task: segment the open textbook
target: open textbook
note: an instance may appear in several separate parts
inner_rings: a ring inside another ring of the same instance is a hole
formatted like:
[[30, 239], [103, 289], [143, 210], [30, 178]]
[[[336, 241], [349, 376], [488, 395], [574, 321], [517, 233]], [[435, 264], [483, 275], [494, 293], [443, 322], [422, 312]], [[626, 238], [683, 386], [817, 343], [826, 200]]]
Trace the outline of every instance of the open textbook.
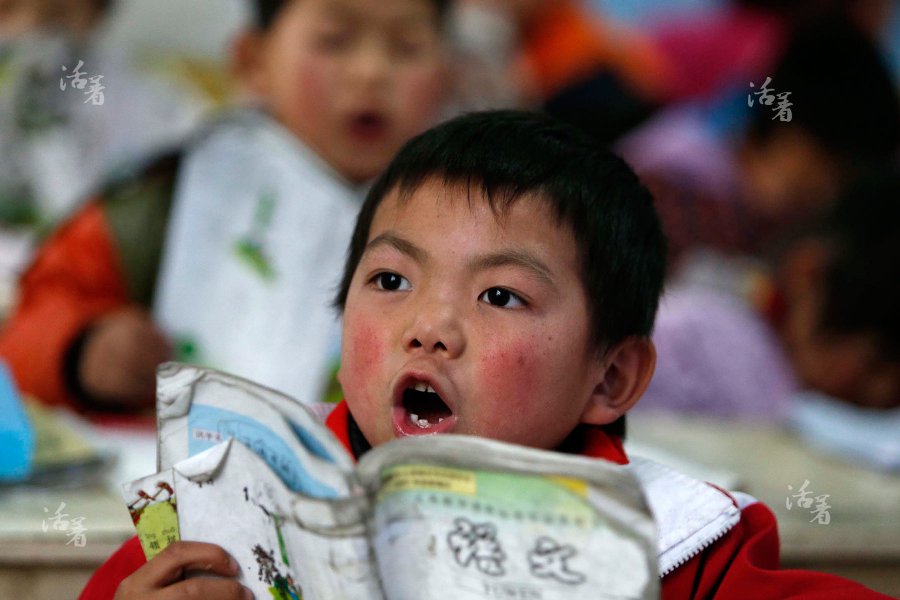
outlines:
[[260, 599], [356, 599], [507, 598], [538, 599], [657, 598], [659, 591], [656, 530], [639, 483], [630, 472], [605, 461], [543, 451], [462, 435], [426, 436], [397, 439], [371, 450], [357, 464], [311, 408], [255, 383], [209, 369], [172, 363], [161, 366], [158, 375], [158, 473], [124, 485], [124, 493], [148, 559], [176, 538], [218, 543], [241, 564], [240, 580]]

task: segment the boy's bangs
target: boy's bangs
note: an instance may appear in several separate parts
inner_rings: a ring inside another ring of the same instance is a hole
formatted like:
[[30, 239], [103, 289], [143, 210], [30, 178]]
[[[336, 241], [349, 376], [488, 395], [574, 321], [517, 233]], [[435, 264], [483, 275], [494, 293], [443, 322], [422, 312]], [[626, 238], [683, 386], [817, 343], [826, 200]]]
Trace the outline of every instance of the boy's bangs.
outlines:
[[468, 206], [472, 206], [474, 202], [473, 197], [486, 199], [489, 207], [496, 216], [502, 216], [511, 206], [524, 197], [540, 199], [556, 214], [558, 225], [562, 222], [564, 216], [559, 209], [558, 204], [548, 201], [541, 189], [530, 188], [515, 182], [471, 174], [454, 175], [445, 171], [436, 173], [420, 173], [403, 175], [396, 181], [394, 189], [397, 193], [397, 200], [401, 205], [406, 203], [422, 186], [429, 179], [440, 178], [444, 187], [451, 189], [465, 189]]

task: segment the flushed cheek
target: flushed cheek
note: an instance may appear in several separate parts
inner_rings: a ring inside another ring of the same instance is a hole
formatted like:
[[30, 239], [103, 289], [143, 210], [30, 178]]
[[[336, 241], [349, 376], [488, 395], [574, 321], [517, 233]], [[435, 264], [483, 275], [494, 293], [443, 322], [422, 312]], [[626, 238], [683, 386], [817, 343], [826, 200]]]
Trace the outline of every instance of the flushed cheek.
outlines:
[[[536, 411], [535, 399], [540, 397], [540, 391], [545, 387], [540, 375], [544, 372], [544, 349], [531, 337], [519, 337], [505, 342], [482, 354], [479, 362], [481, 374], [478, 378], [480, 391], [486, 393], [485, 402], [491, 407], [492, 419], [508, 421], [508, 415], [531, 415]], [[488, 428], [498, 423], [487, 423]]]
[[327, 108], [325, 100], [327, 99], [328, 91], [331, 86], [330, 77], [328, 70], [328, 65], [312, 57], [306, 57], [299, 60], [296, 65], [296, 75], [293, 81], [295, 100], [298, 106], [316, 106], [323, 110]]
[[385, 343], [378, 333], [379, 329], [376, 323], [363, 319], [358, 319], [346, 326], [344, 333], [345, 337], [342, 358], [342, 382], [345, 387], [345, 393], [349, 394], [353, 392], [363, 393], [364, 384], [380, 382], [380, 367], [384, 364], [385, 356]]

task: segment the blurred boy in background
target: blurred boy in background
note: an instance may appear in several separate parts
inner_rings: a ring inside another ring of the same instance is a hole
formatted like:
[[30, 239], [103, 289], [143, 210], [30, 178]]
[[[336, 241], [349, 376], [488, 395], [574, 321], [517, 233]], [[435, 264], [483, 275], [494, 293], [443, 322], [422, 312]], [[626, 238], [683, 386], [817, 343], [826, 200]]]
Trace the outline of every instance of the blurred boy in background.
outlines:
[[794, 394], [802, 388], [867, 409], [896, 409], [900, 404], [900, 324], [896, 309], [900, 299], [900, 177], [894, 169], [868, 178], [848, 188], [828, 214], [816, 220], [784, 247], [772, 276], [746, 289], [747, 297], [697, 284], [676, 285], [662, 302], [654, 336], [659, 354], [657, 371], [641, 406], [646, 409], [673, 409], [710, 415], [776, 420], [794, 412]]
[[635, 31], [629, 31], [603, 17], [580, 0], [466, 0], [455, 5], [455, 30], [462, 68], [460, 89], [461, 103], [468, 108], [500, 107], [513, 105], [540, 108], [587, 131], [604, 143], [608, 143], [646, 118], [667, 95], [668, 73], [660, 55], [646, 37]]
[[186, 82], [166, 81], [139, 63], [112, 34], [116, 4], [110, 0], [1, 0], [0, 5], [0, 226], [26, 231], [46, 228], [70, 214], [113, 168], [126, 161], [182, 140], [210, 104]]
[[900, 146], [900, 104], [896, 84], [876, 43], [841, 13], [796, 26], [774, 67], [756, 79], [722, 91], [715, 102], [674, 107], [620, 143], [621, 149], [655, 193], [671, 245], [673, 265], [700, 247], [730, 254], [761, 254], [800, 223], [827, 210], [841, 189], [854, 180], [895, 160]]
[[264, 383], [306, 401], [318, 399], [339, 352], [339, 328], [328, 304], [366, 181], [376, 176], [404, 141], [430, 124], [440, 102], [443, 60], [441, 30], [442, 0], [257, 0], [255, 24], [235, 41], [234, 63], [245, 88], [260, 102], [263, 111], [243, 111], [213, 124], [188, 145], [111, 184], [48, 241], [23, 279], [20, 303], [0, 336], [0, 356], [7, 360], [21, 389], [45, 401], [98, 409], [142, 406], [152, 402], [157, 364], [174, 356], [222, 368]]

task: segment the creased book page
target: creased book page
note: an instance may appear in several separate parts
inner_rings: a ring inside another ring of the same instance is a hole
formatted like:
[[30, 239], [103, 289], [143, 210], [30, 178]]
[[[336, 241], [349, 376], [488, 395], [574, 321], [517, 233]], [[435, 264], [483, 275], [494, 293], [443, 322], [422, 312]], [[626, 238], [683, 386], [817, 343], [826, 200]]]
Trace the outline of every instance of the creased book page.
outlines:
[[242, 581], [261, 599], [376, 599], [405, 600], [511, 598], [558, 600], [658, 597], [656, 531], [639, 484], [629, 470], [607, 462], [459, 435], [397, 439], [368, 452], [354, 469], [352, 459], [330, 431], [294, 400], [251, 382], [209, 369], [173, 364], [160, 369], [159, 393], [160, 449], [174, 462], [170, 471], [135, 482], [126, 495], [130, 500], [155, 495], [157, 500], [172, 495], [160, 482], [174, 489], [181, 539], [218, 543], [239, 561]]
[[346, 475], [352, 468], [352, 460], [340, 444], [303, 405], [288, 396], [242, 378], [210, 369], [168, 362], [158, 369], [157, 395], [159, 470], [167, 469], [177, 462], [232, 438], [252, 449], [276, 472], [291, 490], [315, 497], [336, 497], [346, 493]]
[[[252, 590], [258, 600], [316, 600], [367, 600], [382, 597], [369, 555], [369, 546], [365, 537], [363, 505], [350, 499], [326, 502], [293, 494], [256, 454], [239, 442], [228, 441], [173, 466], [176, 492], [179, 502], [179, 521], [183, 539], [217, 543], [233, 556], [241, 566], [240, 581]], [[294, 517], [300, 512], [303, 516], [302, 521]]]
[[566, 600], [609, 598], [657, 598], [659, 592], [656, 563], [655, 528], [636, 479], [620, 468], [580, 457], [566, 456], [463, 436], [448, 436], [444, 438], [398, 440], [376, 450], [363, 458], [358, 469], [361, 479], [369, 489], [378, 489], [371, 524], [373, 544], [386, 597], [392, 600], [515, 598]]

